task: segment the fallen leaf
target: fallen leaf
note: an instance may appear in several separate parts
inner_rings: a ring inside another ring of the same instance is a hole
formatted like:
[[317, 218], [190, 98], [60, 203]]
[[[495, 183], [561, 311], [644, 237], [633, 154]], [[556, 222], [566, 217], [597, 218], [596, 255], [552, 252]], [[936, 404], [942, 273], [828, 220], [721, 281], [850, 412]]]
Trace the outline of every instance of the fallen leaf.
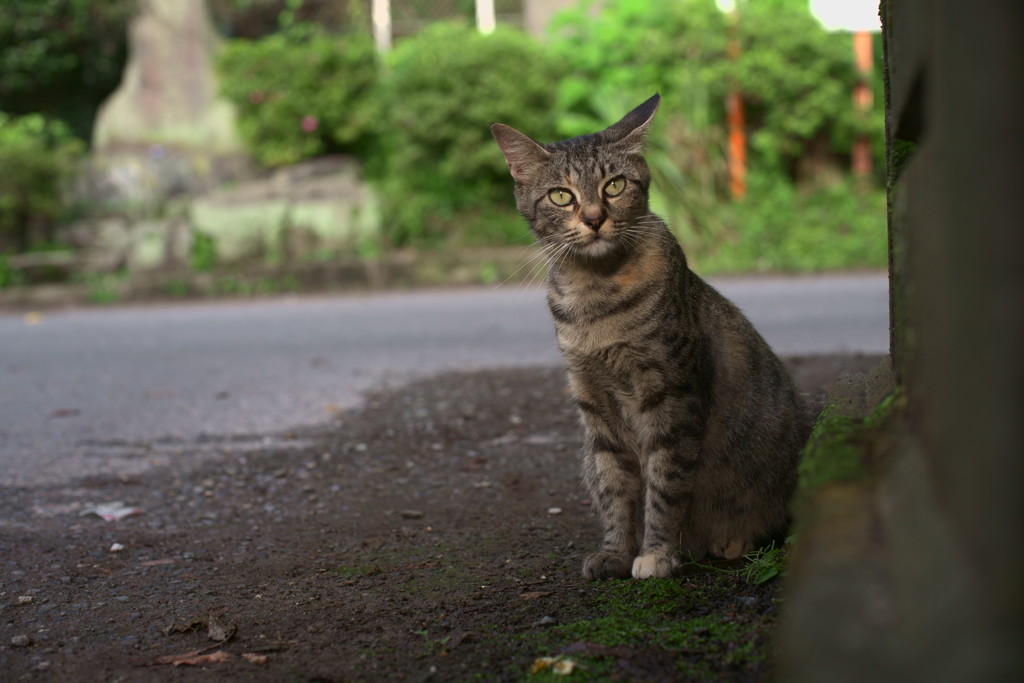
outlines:
[[219, 620], [217, 616], [210, 614], [207, 619], [208, 623], [208, 636], [210, 640], [220, 642], [225, 642], [231, 638], [237, 631], [237, 626], [233, 624], [225, 625]]
[[570, 659], [561, 659], [552, 664], [552, 669], [555, 674], [562, 675], [568, 675], [572, 673], [577, 665], [575, 661]]
[[215, 614], [210, 614], [189, 620], [176, 622], [161, 630], [167, 636], [176, 633], [185, 633], [206, 629], [209, 639], [218, 643], [223, 643], [233, 637], [237, 631], [237, 626], [233, 624], [225, 625]]
[[79, 516], [95, 515], [107, 521], [119, 521], [130, 516], [141, 515], [144, 511], [140, 508], [127, 506], [121, 501], [113, 501], [92, 506], [81, 511]]
[[208, 664], [222, 663], [231, 659], [231, 655], [223, 650], [204, 654], [202, 650], [176, 655], [167, 655], [159, 656], [154, 659], [154, 664], [161, 665], [184, 666], [197, 666]]
[[191, 621], [185, 621], [175, 622], [161, 630], [165, 636], [169, 636], [175, 633], [186, 633], [206, 627], [208, 622], [205, 618], [198, 618]]
[[268, 655], [252, 652], [246, 652], [241, 654], [242, 658], [251, 663], [256, 664], [262, 665], [267, 663], [268, 659]]
[[372, 551], [380, 549], [384, 545], [385, 539], [381, 537], [371, 537], [362, 541], [361, 546], [363, 549]]
[[540, 657], [535, 659], [531, 666], [530, 673], [534, 675], [551, 668], [556, 660], [554, 657]]
[[171, 565], [175, 563], [175, 560], [171, 558], [166, 558], [162, 559], [152, 560], [141, 562], [140, 565], [142, 567], [150, 567]]
[[553, 591], [531, 591], [520, 594], [520, 598], [526, 600], [532, 600], [549, 596], [553, 594]]
[[578, 665], [573, 659], [558, 657], [542, 657], [535, 659], [531, 667], [531, 674], [537, 674], [550, 669], [555, 675], [568, 675], [572, 673]]

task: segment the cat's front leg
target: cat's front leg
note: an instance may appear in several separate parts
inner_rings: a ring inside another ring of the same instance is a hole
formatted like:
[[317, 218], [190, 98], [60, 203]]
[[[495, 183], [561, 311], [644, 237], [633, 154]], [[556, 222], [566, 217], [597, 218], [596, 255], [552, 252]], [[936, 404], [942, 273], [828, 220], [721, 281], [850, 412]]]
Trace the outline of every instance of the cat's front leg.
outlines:
[[637, 457], [612, 441], [601, 436], [596, 425], [589, 425], [584, 417], [585, 432], [587, 436], [583, 459], [584, 478], [601, 518], [603, 529], [603, 542], [600, 550], [586, 558], [583, 567], [584, 578], [594, 580], [629, 577], [633, 560], [638, 550], [641, 525], [642, 493], [639, 462]]
[[692, 498], [690, 481], [697, 466], [698, 444], [685, 439], [683, 444], [675, 444], [675, 448], [655, 447], [648, 451], [643, 464], [644, 502], [644, 528], [642, 545], [639, 553], [632, 563], [631, 575], [638, 579], [669, 577], [680, 564], [679, 543], [684, 520], [689, 516]]

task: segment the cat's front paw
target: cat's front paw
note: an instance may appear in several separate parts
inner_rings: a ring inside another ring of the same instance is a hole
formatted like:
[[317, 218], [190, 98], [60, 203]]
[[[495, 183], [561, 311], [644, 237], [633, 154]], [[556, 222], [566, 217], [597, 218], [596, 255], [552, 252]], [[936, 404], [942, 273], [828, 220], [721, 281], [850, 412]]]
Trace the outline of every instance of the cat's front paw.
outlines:
[[678, 559], [672, 556], [657, 554], [650, 554], [636, 557], [633, 562], [632, 567], [632, 576], [637, 579], [658, 578], [670, 577], [674, 570], [679, 564]]
[[585, 561], [583, 567], [583, 574], [588, 580], [619, 579], [628, 578], [630, 574], [629, 568], [630, 564], [629, 555], [604, 551], [600, 551], [589, 556]]

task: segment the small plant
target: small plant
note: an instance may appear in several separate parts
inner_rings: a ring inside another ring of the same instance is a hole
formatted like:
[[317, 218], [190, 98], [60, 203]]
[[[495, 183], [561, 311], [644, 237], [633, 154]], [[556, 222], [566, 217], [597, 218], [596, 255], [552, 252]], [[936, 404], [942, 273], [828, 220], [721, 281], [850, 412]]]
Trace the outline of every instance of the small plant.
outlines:
[[769, 544], [742, 556], [743, 566], [739, 567], [722, 567], [690, 560], [684, 562], [684, 566], [688, 565], [726, 574], [740, 576], [749, 584], [758, 584], [765, 583], [777, 577], [785, 575], [785, 561], [787, 553], [785, 547], [792, 541], [790, 536], [782, 546], [777, 547], [774, 541]]
[[773, 541], [769, 546], [763, 547], [743, 557], [747, 564], [742, 570], [742, 574], [747, 582], [751, 584], [761, 584], [785, 574], [785, 560], [786, 554], [783, 547], [777, 547]]

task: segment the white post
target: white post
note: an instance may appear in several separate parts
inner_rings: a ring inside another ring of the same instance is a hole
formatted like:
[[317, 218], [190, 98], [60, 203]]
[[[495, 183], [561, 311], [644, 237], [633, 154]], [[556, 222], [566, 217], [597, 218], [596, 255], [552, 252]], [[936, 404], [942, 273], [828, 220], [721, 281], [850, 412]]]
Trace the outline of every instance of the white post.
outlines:
[[371, 15], [372, 13], [373, 36], [378, 52], [385, 53], [391, 49], [392, 41], [392, 24], [391, 17], [390, 0], [372, 0]]
[[476, 0], [476, 17], [478, 30], [485, 35], [493, 32], [496, 26], [496, 22], [494, 0]]

